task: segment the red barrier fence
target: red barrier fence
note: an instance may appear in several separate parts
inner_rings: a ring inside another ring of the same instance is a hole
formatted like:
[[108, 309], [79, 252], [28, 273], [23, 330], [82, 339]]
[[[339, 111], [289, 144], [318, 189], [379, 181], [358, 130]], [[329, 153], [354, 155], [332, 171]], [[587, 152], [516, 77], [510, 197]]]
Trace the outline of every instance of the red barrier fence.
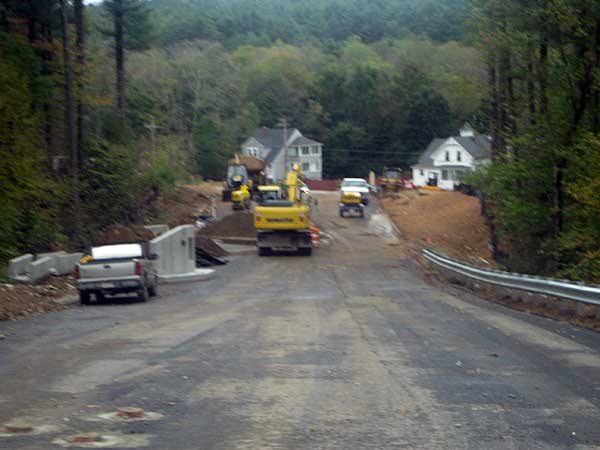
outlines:
[[338, 184], [337, 180], [304, 180], [309, 188], [309, 189], [319, 191], [334, 191], [338, 189]]

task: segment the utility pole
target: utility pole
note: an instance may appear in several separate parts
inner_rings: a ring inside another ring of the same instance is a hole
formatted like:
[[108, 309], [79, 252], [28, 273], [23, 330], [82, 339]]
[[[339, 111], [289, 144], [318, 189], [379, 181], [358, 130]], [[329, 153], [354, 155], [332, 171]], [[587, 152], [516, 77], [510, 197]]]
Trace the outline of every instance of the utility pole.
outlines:
[[287, 139], [288, 141], [287, 132], [288, 122], [286, 118], [285, 117], [280, 119], [278, 125], [283, 127], [283, 138], [284, 160], [284, 165], [286, 173], [289, 169], [288, 164], [288, 154]]

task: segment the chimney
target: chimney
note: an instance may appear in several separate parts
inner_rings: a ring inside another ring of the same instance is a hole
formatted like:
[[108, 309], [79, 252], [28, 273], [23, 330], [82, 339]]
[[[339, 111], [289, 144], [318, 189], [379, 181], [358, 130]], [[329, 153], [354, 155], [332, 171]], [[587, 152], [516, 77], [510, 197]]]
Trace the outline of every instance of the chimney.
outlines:
[[465, 123], [461, 129], [459, 131], [461, 137], [467, 137], [474, 138], [475, 133], [473, 129], [470, 125], [469, 123]]

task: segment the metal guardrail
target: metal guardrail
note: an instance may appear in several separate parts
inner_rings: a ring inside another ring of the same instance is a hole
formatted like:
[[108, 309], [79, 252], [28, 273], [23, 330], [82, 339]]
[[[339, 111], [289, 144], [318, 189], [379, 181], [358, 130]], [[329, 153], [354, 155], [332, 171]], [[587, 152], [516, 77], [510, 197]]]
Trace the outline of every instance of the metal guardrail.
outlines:
[[422, 252], [425, 258], [437, 265], [470, 278], [499, 286], [552, 296], [585, 303], [600, 306], [600, 286], [590, 285], [563, 280], [518, 274], [489, 269], [478, 268], [455, 260], [428, 249], [424, 248]]

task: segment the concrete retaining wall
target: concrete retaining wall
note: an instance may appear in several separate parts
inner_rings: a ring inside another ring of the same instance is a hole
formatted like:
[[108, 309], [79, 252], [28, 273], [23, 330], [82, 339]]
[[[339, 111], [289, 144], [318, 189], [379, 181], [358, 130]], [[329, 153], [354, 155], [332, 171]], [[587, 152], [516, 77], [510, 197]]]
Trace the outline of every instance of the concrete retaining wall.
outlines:
[[172, 229], [151, 241], [150, 249], [152, 253], [156, 253], [160, 258], [154, 262], [159, 275], [180, 274], [195, 272], [195, 248], [194, 227], [191, 225], [183, 225]]
[[8, 276], [13, 279], [26, 273], [30, 263], [34, 260], [34, 256], [31, 254], [26, 254], [10, 260], [8, 270]]

